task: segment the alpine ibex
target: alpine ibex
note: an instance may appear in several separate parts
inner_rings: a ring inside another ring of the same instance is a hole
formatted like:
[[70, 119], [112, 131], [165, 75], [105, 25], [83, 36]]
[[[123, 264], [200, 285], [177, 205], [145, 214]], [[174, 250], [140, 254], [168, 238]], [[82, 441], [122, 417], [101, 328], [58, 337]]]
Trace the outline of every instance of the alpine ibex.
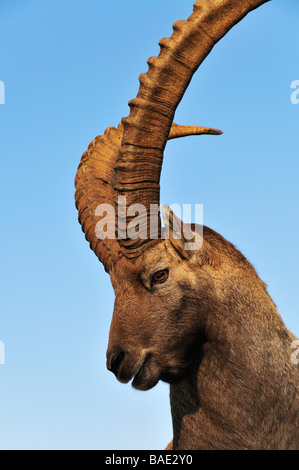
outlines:
[[[169, 383], [173, 428], [173, 441], [169, 448], [178, 449], [299, 449], [299, 367], [290, 360], [291, 344], [296, 338], [286, 327], [267, 291], [266, 286], [247, 259], [229, 242], [208, 227], [187, 227], [165, 206], [162, 211], [166, 227], [162, 229], [160, 219], [154, 229], [150, 226], [150, 208], [159, 206], [159, 182], [165, 144], [168, 138], [201, 133], [221, 133], [214, 129], [185, 127], [173, 124], [174, 113], [194, 73], [216, 43], [250, 11], [263, 4], [268, 0], [197, 0], [189, 20], [175, 22], [173, 36], [160, 40], [161, 54], [148, 60], [148, 72], [140, 76], [140, 87], [136, 98], [130, 102], [130, 113], [117, 128], [108, 127], [103, 136], [96, 137], [82, 157], [76, 177], [76, 203], [82, 228], [91, 247], [110, 275], [116, 297], [107, 353], [107, 366], [121, 382], [126, 383], [133, 379], [132, 386], [140, 390], [147, 390], [155, 386], [159, 380]], [[139, 232], [147, 236], [129, 237], [127, 230], [135, 214], [136, 204], [143, 207], [138, 219]], [[104, 236], [98, 225], [103, 220], [116, 229], [116, 236]], [[134, 210], [124, 223], [122, 216], [131, 206]], [[197, 249], [187, 249], [186, 242], [197, 243]], [[106, 212], [99, 213], [97, 207], [105, 203]], [[163, 230], [169, 231], [169, 237], [164, 236]]]

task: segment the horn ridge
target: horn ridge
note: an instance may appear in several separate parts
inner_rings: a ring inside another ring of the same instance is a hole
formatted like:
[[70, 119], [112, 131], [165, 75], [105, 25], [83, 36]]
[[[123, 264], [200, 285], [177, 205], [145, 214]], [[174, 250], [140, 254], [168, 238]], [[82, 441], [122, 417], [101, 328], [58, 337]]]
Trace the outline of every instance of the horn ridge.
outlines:
[[121, 123], [117, 129], [111, 126], [107, 128], [102, 136], [97, 136], [89, 145], [87, 151], [83, 153], [77, 172], [75, 180], [75, 203], [78, 210], [78, 218], [86, 239], [90, 244], [90, 248], [94, 251], [96, 255], [103, 264], [106, 271], [109, 272], [113, 264], [120, 257], [120, 252], [117, 240], [113, 239], [98, 239], [96, 232], [96, 227], [100, 217], [96, 215], [96, 208], [100, 203], [110, 204], [114, 207], [113, 189], [114, 177], [114, 168], [118, 150], [121, 142], [123, 130]]
[[[95, 254], [104, 265], [108, 273], [112, 266], [122, 255], [130, 259], [135, 258], [140, 252], [137, 248], [139, 242], [133, 239], [123, 251], [119, 247], [118, 241], [113, 239], [98, 239], [96, 235], [96, 228], [99, 218], [96, 214], [96, 209], [99, 204], [109, 204], [117, 210], [118, 202], [114, 200], [114, 180], [118, 150], [121, 143], [123, 132], [123, 127], [121, 122], [117, 129], [111, 126], [106, 129], [103, 135], [95, 137], [81, 157], [75, 180], [75, 204], [78, 211], [78, 219], [86, 238]], [[119, 186], [119, 197], [137, 189], [142, 190], [151, 188], [155, 179], [155, 167], [160, 168], [159, 161], [160, 155], [156, 149], [151, 149], [151, 155], [152, 163], [148, 170], [148, 179], [138, 178], [138, 172], [130, 185]], [[136, 147], [134, 157], [134, 166], [139, 168], [139, 174], [143, 172], [145, 165], [142, 150]], [[178, 137], [187, 135], [185, 129], [193, 126], [180, 126], [173, 123], [173, 133]], [[123, 163], [123, 170], [131, 173], [131, 165], [129, 161]], [[147, 202], [141, 198], [138, 203], [143, 205]], [[159, 198], [159, 188], [156, 188], [156, 197]], [[126, 220], [130, 223], [130, 216]], [[154, 174], [151, 173], [154, 167]], [[127, 150], [131, 150], [129, 145]]]
[[[217, 42], [237, 23], [250, 11], [269, 0], [253, 0], [249, 3], [242, 0], [213, 0], [207, 1], [197, 0], [193, 7], [193, 12], [187, 20], [181, 20], [174, 23], [172, 37], [160, 40], [160, 52], [158, 57], [150, 57], [148, 71], [139, 76], [140, 86], [136, 98], [130, 101], [130, 115], [122, 120], [124, 131], [115, 170], [115, 198], [126, 191], [128, 205], [141, 201], [146, 201], [147, 210], [151, 204], [159, 204], [158, 192], [161, 168], [156, 167], [152, 187], [136, 187], [131, 183], [136, 180], [145, 181], [149, 180], [148, 173], [152, 160], [152, 149], [156, 150], [155, 155], [162, 167], [163, 153], [169, 134], [175, 111], [194, 73]], [[142, 174], [139, 167], [135, 167], [135, 157], [138, 148], [138, 158], [142, 155], [145, 169]], [[130, 240], [123, 239], [119, 241], [122, 248], [130, 245]], [[145, 241], [140, 239], [140, 254], [143, 250]], [[159, 225], [159, 237], [161, 228]]]

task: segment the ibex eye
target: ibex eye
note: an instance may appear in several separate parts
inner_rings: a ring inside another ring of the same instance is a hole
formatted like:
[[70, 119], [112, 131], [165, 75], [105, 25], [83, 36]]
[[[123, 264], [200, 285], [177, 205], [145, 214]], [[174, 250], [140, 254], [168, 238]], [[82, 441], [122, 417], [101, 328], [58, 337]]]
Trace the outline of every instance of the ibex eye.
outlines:
[[166, 281], [168, 277], [169, 273], [169, 271], [168, 269], [164, 269], [164, 270], [157, 271], [152, 277], [152, 282], [155, 283], [162, 283]]

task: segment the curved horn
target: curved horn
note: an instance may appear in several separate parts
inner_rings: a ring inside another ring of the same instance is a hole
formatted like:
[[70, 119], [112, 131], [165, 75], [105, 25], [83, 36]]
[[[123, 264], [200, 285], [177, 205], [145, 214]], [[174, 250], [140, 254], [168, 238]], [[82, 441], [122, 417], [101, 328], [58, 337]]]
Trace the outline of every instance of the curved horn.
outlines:
[[194, 3], [192, 15], [185, 21], [178, 21], [173, 26], [174, 31], [171, 37], [162, 39], [159, 44], [161, 48], [159, 57], [151, 57], [148, 61], [149, 68], [147, 73], [139, 75], [140, 87], [136, 98], [129, 103], [130, 113], [128, 117], [123, 119], [124, 133], [123, 138], [115, 168], [116, 176], [115, 192], [114, 196], [116, 203], [119, 196], [126, 196], [126, 207], [138, 203], [144, 205], [145, 210], [140, 221], [141, 232], [146, 232], [147, 236], [143, 239], [139, 238], [134, 240], [128, 238], [119, 240], [120, 246], [126, 257], [131, 258], [139, 256], [150, 243], [155, 243], [160, 236], [160, 217], [156, 232], [149, 234], [149, 225], [150, 205], [155, 204], [158, 208], [160, 191], [159, 184], [164, 149], [176, 109], [194, 73], [216, 43], [237, 23], [252, 10], [267, 2], [269, 0], [198, 0]]
[[[123, 125], [120, 123], [117, 129], [113, 127], [108, 127], [103, 136], [97, 136], [90, 144], [87, 150], [82, 156], [77, 172], [75, 180], [76, 193], [75, 194], [75, 200], [76, 206], [79, 212], [79, 221], [91, 248], [104, 265], [106, 271], [109, 272], [113, 263], [122, 255], [117, 240], [111, 236], [104, 238], [100, 238], [100, 230], [96, 230], [105, 213], [105, 223], [115, 227], [114, 195], [114, 169], [123, 134]], [[169, 138], [175, 138], [190, 135], [216, 133], [221, 133], [221, 131], [204, 127], [188, 126], [181, 126], [173, 123]], [[97, 208], [102, 204], [106, 206], [100, 206], [104, 209], [109, 207], [113, 211], [104, 213], [103, 210], [97, 212]]]
[[[164, 149], [167, 139], [202, 133], [221, 134], [219, 130], [192, 126], [179, 126], [172, 123], [175, 111], [194, 73], [218, 40], [226, 34], [229, 29], [243, 18], [246, 14], [269, 0], [197, 0], [194, 5], [192, 14], [187, 21], [178, 21], [173, 25], [174, 32], [171, 38], [165, 38], [160, 41], [161, 50], [158, 57], [153, 57], [148, 60], [149, 69], [147, 73], [139, 76], [140, 87], [136, 98], [130, 102], [130, 114], [117, 128], [109, 127], [102, 136], [96, 137], [82, 157], [75, 180], [76, 192], [76, 203], [79, 213], [79, 220], [91, 247], [108, 272], [115, 261], [123, 254], [129, 258], [138, 257], [149, 243], [155, 243], [160, 236], [160, 218], [155, 232], [151, 231], [149, 238], [149, 217], [151, 204], [159, 206], [160, 189], [159, 184]], [[115, 213], [107, 213], [105, 221], [116, 227], [116, 237], [98, 238], [97, 225], [104, 217], [97, 212], [97, 207], [103, 203], [118, 209], [119, 196], [126, 196], [126, 208], [132, 204], [143, 204], [145, 210], [139, 223], [142, 231], [146, 226], [146, 238], [140, 239], [120, 238], [121, 228], [117, 224], [121, 217], [115, 218]]]
[[[107, 128], [103, 136], [97, 136], [89, 145], [88, 149], [82, 156], [77, 172], [75, 180], [76, 193], [75, 194], [75, 202], [79, 213], [78, 217], [86, 239], [90, 242], [90, 246], [104, 266], [108, 273], [112, 265], [120, 257], [119, 246], [117, 240], [110, 237], [107, 239], [99, 239], [96, 229], [97, 225], [101, 218], [97, 213], [97, 207], [101, 204], [108, 204], [114, 209], [113, 187], [114, 179], [114, 167], [123, 132], [121, 123], [117, 129], [112, 127]], [[110, 222], [115, 223], [115, 216]]]

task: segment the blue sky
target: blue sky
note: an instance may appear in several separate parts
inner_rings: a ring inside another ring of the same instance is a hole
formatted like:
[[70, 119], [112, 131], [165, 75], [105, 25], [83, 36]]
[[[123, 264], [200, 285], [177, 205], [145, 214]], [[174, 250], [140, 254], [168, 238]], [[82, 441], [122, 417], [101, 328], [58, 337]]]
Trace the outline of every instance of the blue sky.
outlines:
[[[0, 79], [5, 85], [5, 104], [0, 105], [1, 199], [1, 294], [0, 339], [5, 345], [5, 364], [0, 366], [0, 449], [157, 449], [165, 447], [171, 437], [171, 420], [167, 385], [162, 383], [146, 393], [118, 383], [105, 366], [105, 355], [114, 299], [109, 277], [90, 249], [79, 226], [74, 201], [74, 178], [81, 155], [93, 138], [128, 114], [128, 102], [138, 92], [138, 75], [147, 70], [146, 59], [159, 53], [158, 40], [172, 34], [172, 24], [179, 19], [186, 19], [192, 11], [192, 2], [179, 0], [153, 0], [149, 3], [133, 0], [108, 2], [92, 0], [0, 1]], [[299, 4], [292, 0], [273, 0], [243, 20], [214, 49], [194, 77], [177, 111], [175, 121], [181, 124], [197, 124], [220, 128], [225, 132], [221, 137], [203, 136], [170, 141], [166, 149], [161, 181], [161, 203], [204, 204], [204, 223], [220, 233], [236, 245], [254, 265], [265, 282], [287, 326], [299, 336], [298, 297], [298, 195], [299, 105], [291, 104], [291, 82], [298, 80]]]

